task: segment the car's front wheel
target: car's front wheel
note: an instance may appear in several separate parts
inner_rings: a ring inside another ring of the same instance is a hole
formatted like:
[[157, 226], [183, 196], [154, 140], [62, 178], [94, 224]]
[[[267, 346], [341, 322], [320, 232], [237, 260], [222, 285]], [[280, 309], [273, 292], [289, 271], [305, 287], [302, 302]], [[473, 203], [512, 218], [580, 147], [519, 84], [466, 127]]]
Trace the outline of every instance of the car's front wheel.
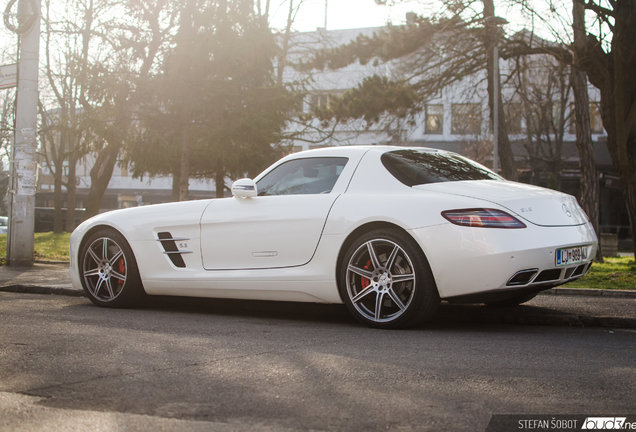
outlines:
[[89, 299], [97, 305], [105, 307], [128, 307], [136, 305], [145, 295], [134, 255], [128, 243], [120, 233], [113, 229], [102, 229], [92, 234], [83, 245], [79, 258], [80, 276], [84, 290]]
[[403, 328], [415, 326], [432, 317], [437, 309], [440, 299], [428, 261], [419, 247], [409, 235], [397, 229], [384, 229], [369, 232], [358, 238], [348, 249], [341, 264], [339, 279], [339, 287], [342, 297], [348, 308], [358, 320], [372, 327], [381, 328]]

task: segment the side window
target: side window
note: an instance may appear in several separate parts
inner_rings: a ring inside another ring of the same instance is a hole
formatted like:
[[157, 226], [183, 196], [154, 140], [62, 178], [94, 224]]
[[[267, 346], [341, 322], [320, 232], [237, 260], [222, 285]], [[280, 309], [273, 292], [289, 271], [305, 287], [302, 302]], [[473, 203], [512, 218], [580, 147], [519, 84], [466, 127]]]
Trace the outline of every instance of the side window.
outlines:
[[321, 157], [319, 158], [310, 158], [298, 159], [286, 162], [278, 166], [259, 180], [257, 184], [258, 196], [305, 194], [321, 194], [330, 193], [348, 160], [347, 158], [337, 158]]

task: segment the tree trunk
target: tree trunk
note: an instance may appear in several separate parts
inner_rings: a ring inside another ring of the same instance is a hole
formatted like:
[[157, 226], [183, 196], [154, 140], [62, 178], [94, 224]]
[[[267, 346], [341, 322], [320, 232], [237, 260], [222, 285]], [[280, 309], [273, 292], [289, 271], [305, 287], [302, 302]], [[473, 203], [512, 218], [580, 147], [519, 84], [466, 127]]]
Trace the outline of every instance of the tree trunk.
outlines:
[[[190, 125], [192, 121], [187, 97], [191, 89], [187, 79], [191, 76], [191, 72], [192, 61], [189, 55], [188, 44], [192, 39], [195, 32], [194, 17], [196, 13], [196, 1], [192, 0], [187, 0], [183, 5], [180, 11], [179, 22], [179, 29], [175, 37], [177, 53], [179, 52], [177, 68], [178, 77], [176, 83], [183, 98], [180, 104], [179, 122], [181, 127], [178, 185], [178, 201], [184, 201], [188, 199], [190, 169], [189, 165], [190, 149]], [[224, 4], [218, 3], [218, 9], [219, 13], [224, 13]]]
[[54, 214], [53, 233], [61, 233], [63, 229], [62, 226], [62, 208], [63, 204], [62, 195], [62, 189], [63, 183], [62, 179], [63, 171], [63, 167], [59, 168], [56, 167], [55, 173], [53, 173], [54, 179]]
[[179, 187], [179, 201], [184, 201], [188, 200], [189, 180], [189, 128], [188, 124], [189, 120], [185, 114], [182, 123], [183, 128], [182, 133], [180, 162]]
[[636, 251], [636, 82], [633, 78], [633, 72], [636, 68], [636, 58], [632, 49], [636, 44], [636, 26], [633, 22], [628, 26], [629, 20], [633, 21], [636, 16], [636, 0], [625, 0], [613, 3], [614, 14], [623, 19], [617, 19], [612, 30], [611, 52], [606, 53], [597, 39], [591, 35], [587, 36], [584, 48], [575, 48], [581, 68], [587, 72], [590, 82], [601, 91], [601, 114], [604, 128], [607, 132], [607, 146], [613, 162], [619, 173], [623, 195], [629, 216], [632, 235], [632, 246]]
[[[575, 63], [571, 73], [571, 84], [575, 100], [576, 143], [579, 157], [579, 168], [581, 176], [580, 183], [581, 190], [580, 203], [590, 220], [600, 240], [599, 219], [599, 204], [600, 200], [598, 179], [594, 157], [589, 110], [589, 100], [586, 74], [578, 69], [578, 59], [576, 53], [581, 52], [585, 44], [585, 33], [584, 10], [582, 5], [574, 0], [573, 5], [573, 23], [574, 43], [576, 47], [574, 58]], [[595, 260], [599, 262], [603, 262], [602, 252], [599, 244]]]
[[[595, 164], [589, 113], [589, 99], [587, 89], [587, 81], [585, 73], [573, 68], [571, 75], [571, 83], [575, 99], [576, 144], [579, 158], [579, 168], [581, 176], [580, 183], [581, 190], [580, 199], [581, 206], [589, 218], [597, 235], [600, 239], [599, 224], [599, 191], [598, 178]], [[599, 246], [596, 256], [597, 262], [603, 262], [602, 254]]]
[[[636, 253], [636, 86], [634, 82], [634, 69], [636, 56], [634, 50], [636, 46], [636, 26], [633, 22], [630, 28], [615, 29], [612, 43], [614, 82], [615, 111], [614, 118], [615, 123], [613, 144], [615, 148], [613, 156], [614, 162], [619, 171], [623, 195], [628, 212], [632, 234], [632, 250]], [[632, 21], [636, 16], [636, 1], [616, 3], [616, 9], [620, 16], [630, 17]], [[610, 143], [608, 130], [608, 147]]]
[[[498, 26], [493, 23], [487, 23], [484, 35], [484, 49], [486, 50], [487, 68], [488, 94], [488, 102], [491, 122], [494, 131], [494, 105], [495, 97], [498, 98], [498, 155], [503, 177], [509, 180], [517, 180], [516, 165], [508, 134], [505, 112], [501, 95], [501, 90], [496, 96], [494, 93], [494, 64], [493, 51], [494, 45], [498, 40]], [[484, 10], [484, 18], [495, 17], [493, 0], [483, 0]]]
[[101, 206], [101, 201], [110, 181], [118, 156], [121, 144], [107, 144], [105, 148], [100, 151], [93, 167], [90, 172], [91, 184], [87, 200], [85, 218], [87, 219], [98, 214]]
[[636, 180], [632, 174], [631, 178], [624, 179], [621, 176], [621, 183], [622, 187], [623, 195], [628, 212], [632, 234], [632, 250], [636, 252], [636, 219]]
[[179, 169], [172, 174], [172, 182], [171, 201], [173, 202], [177, 202], [179, 201], [180, 179], [180, 174]]
[[47, 165], [54, 179], [54, 209], [53, 232], [57, 233], [61, 233], [63, 229], [62, 212], [63, 202], [62, 191], [64, 171], [65, 145], [66, 142], [64, 133], [62, 133], [59, 140], [59, 148], [55, 148], [55, 139], [49, 134], [48, 134], [51, 156], [49, 160], [47, 153], [46, 142], [44, 148], [45, 156]]
[[225, 174], [222, 170], [218, 170], [215, 174], [216, 199], [217, 198], [223, 198], [225, 195]]
[[76, 172], [77, 158], [73, 153], [68, 160], [68, 173], [66, 185], [67, 191], [67, 210], [65, 232], [72, 232], [75, 228], [76, 189]]

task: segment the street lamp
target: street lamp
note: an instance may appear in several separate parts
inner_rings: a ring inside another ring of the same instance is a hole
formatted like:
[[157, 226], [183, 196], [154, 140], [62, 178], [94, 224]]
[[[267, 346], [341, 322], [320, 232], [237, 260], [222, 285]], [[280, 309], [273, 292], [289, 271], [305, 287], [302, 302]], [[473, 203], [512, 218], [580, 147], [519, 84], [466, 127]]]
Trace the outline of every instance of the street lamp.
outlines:
[[495, 37], [493, 48], [493, 95], [494, 99], [493, 114], [493, 169], [496, 174], [498, 171], [498, 139], [499, 117], [499, 99], [500, 95], [499, 84], [499, 61], [498, 50], [499, 28], [509, 22], [506, 19], [495, 16], [485, 18], [484, 23], [496, 26]]

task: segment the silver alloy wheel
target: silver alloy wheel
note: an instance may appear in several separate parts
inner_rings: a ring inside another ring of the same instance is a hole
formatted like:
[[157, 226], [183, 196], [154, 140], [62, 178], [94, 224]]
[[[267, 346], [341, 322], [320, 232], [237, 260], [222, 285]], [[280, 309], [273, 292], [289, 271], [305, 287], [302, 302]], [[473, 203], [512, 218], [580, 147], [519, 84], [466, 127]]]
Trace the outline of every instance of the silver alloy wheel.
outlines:
[[127, 265], [125, 254], [120, 246], [113, 239], [106, 237], [102, 237], [93, 241], [86, 250], [83, 260], [83, 276], [85, 285], [93, 296], [99, 300], [107, 302], [111, 301], [118, 297], [122, 291], [126, 281]]
[[386, 239], [372, 239], [359, 246], [349, 261], [346, 274], [346, 287], [348, 296], [356, 310], [367, 319], [377, 323], [390, 322], [401, 316], [408, 308], [414, 298], [416, 283], [414, 266], [404, 249], [394, 242]]

